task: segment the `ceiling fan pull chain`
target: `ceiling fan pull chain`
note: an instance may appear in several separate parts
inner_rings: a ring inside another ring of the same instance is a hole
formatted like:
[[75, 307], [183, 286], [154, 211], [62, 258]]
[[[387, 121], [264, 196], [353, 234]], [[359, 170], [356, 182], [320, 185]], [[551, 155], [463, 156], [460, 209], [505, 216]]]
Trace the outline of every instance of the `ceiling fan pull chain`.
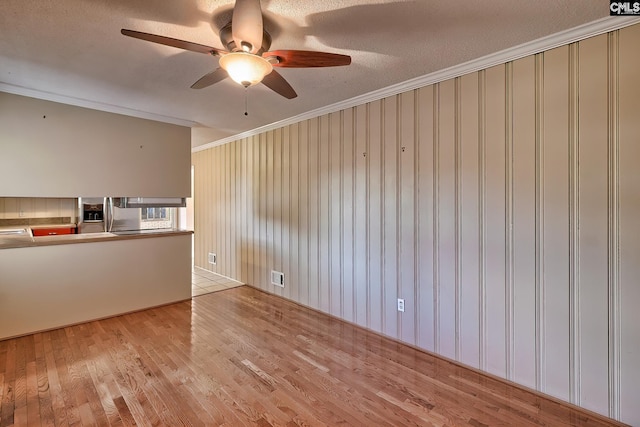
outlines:
[[247, 103], [248, 105], [247, 97], [248, 99], [247, 91], [248, 93], [248, 87], [245, 87], [244, 96], [245, 106], [245, 110], [244, 115], [247, 116], [248, 116], [248, 108]]

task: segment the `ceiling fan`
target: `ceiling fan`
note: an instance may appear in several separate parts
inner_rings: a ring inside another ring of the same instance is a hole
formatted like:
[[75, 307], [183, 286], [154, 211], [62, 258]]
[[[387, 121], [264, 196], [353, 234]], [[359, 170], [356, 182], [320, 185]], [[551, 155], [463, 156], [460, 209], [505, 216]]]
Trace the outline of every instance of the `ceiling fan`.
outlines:
[[261, 83], [287, 99], [297, 98], [296, 92], [280, 73], [272, 67], [289, 67], [293, 68], [324, 67], [350, 65], [351, 56], [324, 52], [300, 50], [269, 50], [272, 38], [264, 29], [260, 0], [236, 0], [232, 15], [232, 21], [220, 30], [220, 39], [226, 50], [163, 36], [126, 29], [120, 30], [123, 35], [199, 53], [220, 57], [219, 63], [220, 67], [202, 77], [191, 86], [194, 90], [207, 87], [229, 77], [246, 88]]

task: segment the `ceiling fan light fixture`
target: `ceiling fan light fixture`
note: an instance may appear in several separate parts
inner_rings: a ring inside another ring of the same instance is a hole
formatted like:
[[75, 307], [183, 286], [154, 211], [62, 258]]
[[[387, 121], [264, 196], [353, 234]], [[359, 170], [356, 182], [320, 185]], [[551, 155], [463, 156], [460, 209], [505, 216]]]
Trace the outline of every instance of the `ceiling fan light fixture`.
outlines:
[[273, 70], [272, 64], [262, 57], [252, 54], [244, 52], [234, 52], [224, 55], [220, 59], [220, 66], [228, 73], [232, 80], [246, 87], [254, 85], [261, 82], [263, 78]]

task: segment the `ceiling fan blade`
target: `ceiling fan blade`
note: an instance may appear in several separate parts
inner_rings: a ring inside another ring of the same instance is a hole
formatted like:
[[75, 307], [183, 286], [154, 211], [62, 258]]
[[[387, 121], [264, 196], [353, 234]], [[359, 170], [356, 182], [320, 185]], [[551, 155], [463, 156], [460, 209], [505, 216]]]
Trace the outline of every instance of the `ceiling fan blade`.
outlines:
[[292, 99], [298, 96], [297, 95], [296, 92], [284, 78], [284, 77], [275, 70], [273, 70], [263, 78], [262, 83], [266, 86], [282, 96], [288, 99]]
[[232, 17], [232, 35], [237, 47], [252, 53], [256, 53], [261, 49], [263, 38], [263, 19], [259, 0], [236, 0]]
[[351, 62], [351, 56], [338, 54], [314, 51], [294, 50], [276, 50], [263, 53], [264, 58], [277, 57], [278, 62], [273, 64], [274, 67], [294, 67], [298, 68], [313, 67], [325, 67], [349, 65]]
[[202, 77], [191, 86], [192, 89], [201, 89], [207, 87], [216, 83], [224, 79], [229, 76], [223, 68], [219, 68], [207, 74]]
[[160, 44], [178, 48], [199, 53], [208, 54], [215, 56], [218, 56], [227, 52], [224, 50], [191, 42], [181, 40], [153, 34], [126, 29], [122, 29], [121, 34], [131, 37]]

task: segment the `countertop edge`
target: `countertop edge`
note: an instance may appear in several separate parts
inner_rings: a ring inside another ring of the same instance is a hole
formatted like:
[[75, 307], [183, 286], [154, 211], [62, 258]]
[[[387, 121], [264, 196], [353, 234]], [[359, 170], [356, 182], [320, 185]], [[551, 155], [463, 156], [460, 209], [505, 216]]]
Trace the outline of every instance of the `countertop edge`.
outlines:
[[32, 225], [24, 226], [33, 230], [36, 229], [48, 229], [69, 228], [76, 228], [78, 224], [72, 223], [62, 223], [60, 224], [48, 224]]
[[186, 235], [192, 235], [194, 232], [190, 230], [174, 230], [172, 231], [161, 231], [154, 233], [147, 232], [138, 234], [133, 234], [119, 235], [112, 233], [97, 233], [75, 234], [48, 236], [34, 237], [28, 239], [16, 239], [12, 241], [0, 241], [0, 250], [5, 249], [28, 248], [47, 246], [74, 244], [116, 241], [168, 237]]

